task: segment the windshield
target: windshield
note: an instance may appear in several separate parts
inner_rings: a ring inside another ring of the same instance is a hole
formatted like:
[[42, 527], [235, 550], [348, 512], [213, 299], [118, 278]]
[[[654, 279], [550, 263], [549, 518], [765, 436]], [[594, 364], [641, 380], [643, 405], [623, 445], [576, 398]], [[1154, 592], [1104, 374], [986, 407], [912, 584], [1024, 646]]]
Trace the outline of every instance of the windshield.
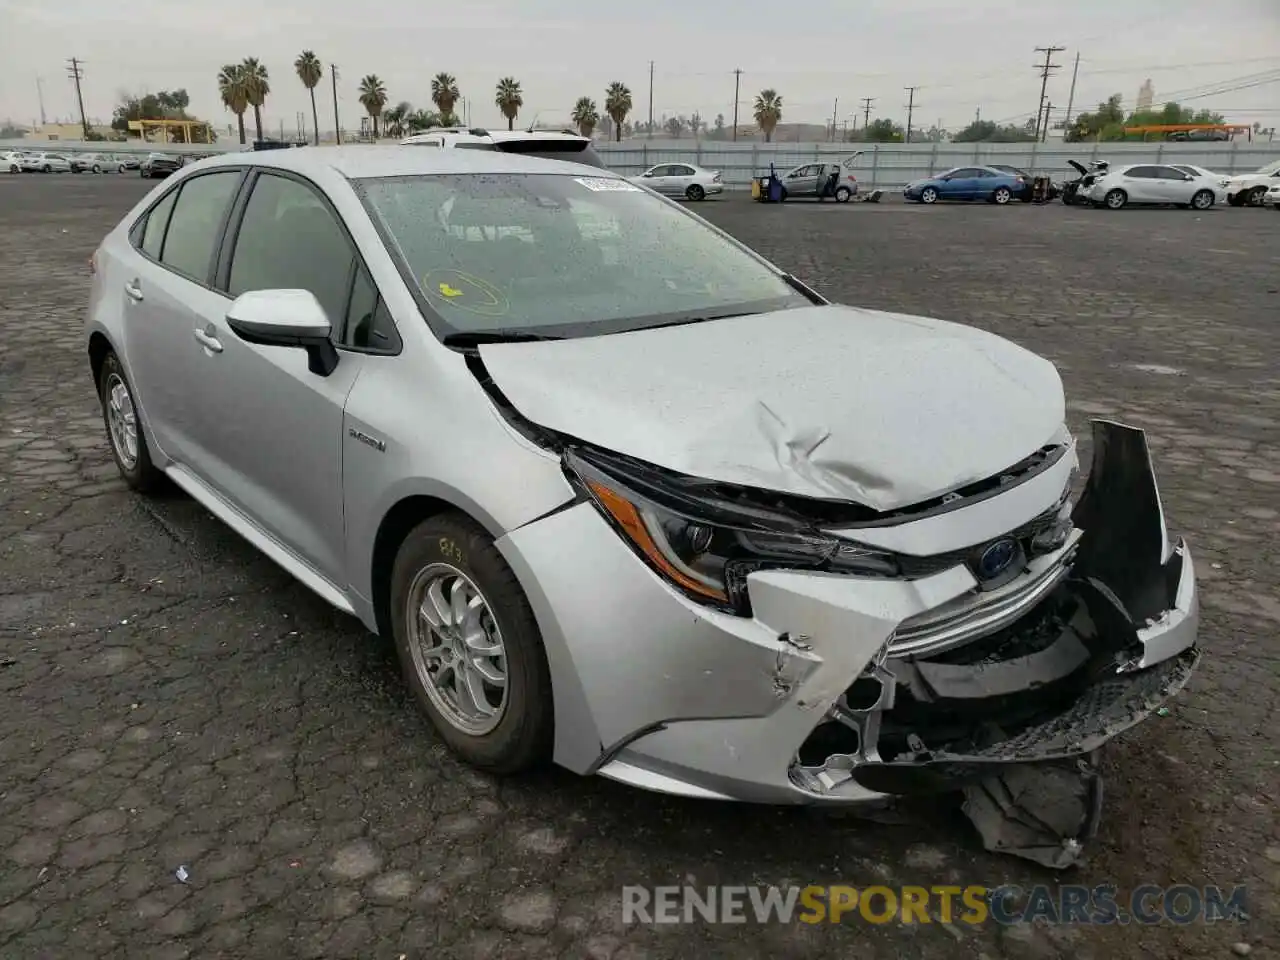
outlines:
[[769, 311], [810, 303], [767, 265], [677, 207], [622, 179], [565, 174], [507, 175], [503, 174], [416, 176], [357, 180], [354, 185], [409, 279], [445, 325], [438, 335], [505, 332], [562, 337], [594, 335], [665, 324]]

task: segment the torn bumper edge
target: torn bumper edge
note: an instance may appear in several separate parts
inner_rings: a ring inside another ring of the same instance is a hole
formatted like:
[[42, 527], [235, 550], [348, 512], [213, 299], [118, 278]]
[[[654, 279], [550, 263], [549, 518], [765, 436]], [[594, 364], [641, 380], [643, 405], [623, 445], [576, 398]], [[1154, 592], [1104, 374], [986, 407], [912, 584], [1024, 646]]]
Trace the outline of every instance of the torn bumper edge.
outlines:
[[[1191, 552], [1185, 541], [1170, 545], [1145, 435], [1139, 428], [1095, 420], [1093, 462], [1088, 485], [1072, 516], [1085, 531], [1087, 547], [1075, 557], [1072, 589], [1093, 594], [1092, 613], [1101, 597], [1105, 615], [1097, 628], [1118, 656], [1111, 674], [1086, 687], [1076, 701], [1042, 723], [1023, 730], [1009, 742], [980, 750], [925, 750], [909, 760], [887, 763], [878, 756], [874, 740], [885, 711], [892, 710], [898, 664], [885, 658], [886, 642], [873, 657], [841, 627], [855, 621], [867, 628], [866, 610], [854, 617], [839, 597], [839, 580], [781, 571], [752, 577], [753, 601], [761, 618], [772, 625], [789, 622], [810, 647], [796, 656], [812, 659], [776, 712], [767, 717], [678, 721], [639, 736], [614, 753], [597, 773], [648, 789], [694, 797], [794, 803], [853, 803], [884, 800], [885, 796], [949, 788], [1012, 765], [1054, 762], [1091, 753], [1122, 731], [1140, 723], [1186, 683], [1197, 663], [1198, 600]], [[845, 692], [860, 678], [879, 678], [882, 694], [856, 717], [859, 739], [857, 752], [832, 755], [819, 770], [799, 765], [794, 720], [801, 713], [812, 731], [844, 709]]]

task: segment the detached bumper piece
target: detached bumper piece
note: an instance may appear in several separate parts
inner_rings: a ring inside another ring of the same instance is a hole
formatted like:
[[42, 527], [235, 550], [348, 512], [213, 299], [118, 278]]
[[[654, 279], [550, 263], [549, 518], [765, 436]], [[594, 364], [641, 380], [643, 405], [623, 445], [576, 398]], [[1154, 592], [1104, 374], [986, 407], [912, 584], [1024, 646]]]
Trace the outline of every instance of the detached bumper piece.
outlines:
[[792, 773], [793, 784], [811, 794], [833, 798], [858, 789], [898, 795], [963, 788], [966, 810], [991, 850], [1016, 854], [1057, 869], [1076, 863], [1097, 827], [1102, 789], [1091, 757], [1105, 742], [1151, 715], [1186, 683], [1201, 657], [1195, 643], [1198, 615], [1193, 566], [1186, 544], [1170, 545], [1144, 433], [1123, 425], [1095, 421], [1092, 473], [1072, 518], [1082, 536], [1065, 576], [1030, 611], [990, 634], [944, 652], [891, 658], [888, 651], [841, 696], [801, 749]]

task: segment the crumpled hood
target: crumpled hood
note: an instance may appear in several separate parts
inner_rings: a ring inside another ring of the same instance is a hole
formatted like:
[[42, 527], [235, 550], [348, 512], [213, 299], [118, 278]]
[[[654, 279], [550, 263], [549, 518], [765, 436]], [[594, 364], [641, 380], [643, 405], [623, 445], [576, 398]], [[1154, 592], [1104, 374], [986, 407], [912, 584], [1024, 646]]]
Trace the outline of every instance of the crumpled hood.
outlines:
[[832, 305], [573, 340], [483, 345], [479, 354], [497, 386], [522, 415], [537, 424], [680, 473], [803, 496], [853, 501], [880, 511], [923, 502], [1010, 467], [1052, 440], [1064, 420], [1065, 404], [1060, 377], [1051, 363], [999, 337], [965, 326], [935, 320]]

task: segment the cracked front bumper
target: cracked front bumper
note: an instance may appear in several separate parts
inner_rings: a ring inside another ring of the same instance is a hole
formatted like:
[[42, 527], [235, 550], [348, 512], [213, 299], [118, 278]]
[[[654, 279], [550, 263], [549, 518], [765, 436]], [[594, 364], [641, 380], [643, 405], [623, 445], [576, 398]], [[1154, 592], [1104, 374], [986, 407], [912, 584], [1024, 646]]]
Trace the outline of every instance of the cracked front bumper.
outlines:
[[[596, 773], [644, 788], [688, 796], [782, 803], [854, 803], [962, 784], [1003, 765], [1045, 762], [1086, 754], [1149, 715], [1185, 683], [1196, 663], [1197, 598], [1193, 565], [1186, 543], [1170, 544], [1143, 433], [1117, 424], [1098, 423], [1094, 431], [1094, 459], [1088, 486], [1073, 514], [1078, 530], [1058, 551], [1035, 562], [1004, 592], [983, 592], [963, 565], [912, 581], [864, 579], [806, 571], [762, 570], [749, 576], [752, 618], [706, 609], [673, 590], [637, 558], [586, 502], [512, 532], [498, 543], [528, 592], [543, 634], [555, 693], [557, 762], [581, 773]], [[985, 538], [1003, 535], [1054, 504], [1063, 483], [1034, 503], [1012, 490], [982, 505]], [[904, 623], [954, 637], [962, 643], [895, 644]], [[977, 508], [956, 509], [957, 527], [971, 536]], [[1002, 515], [991, 505], [1004, 500], [1023, 513]]]

